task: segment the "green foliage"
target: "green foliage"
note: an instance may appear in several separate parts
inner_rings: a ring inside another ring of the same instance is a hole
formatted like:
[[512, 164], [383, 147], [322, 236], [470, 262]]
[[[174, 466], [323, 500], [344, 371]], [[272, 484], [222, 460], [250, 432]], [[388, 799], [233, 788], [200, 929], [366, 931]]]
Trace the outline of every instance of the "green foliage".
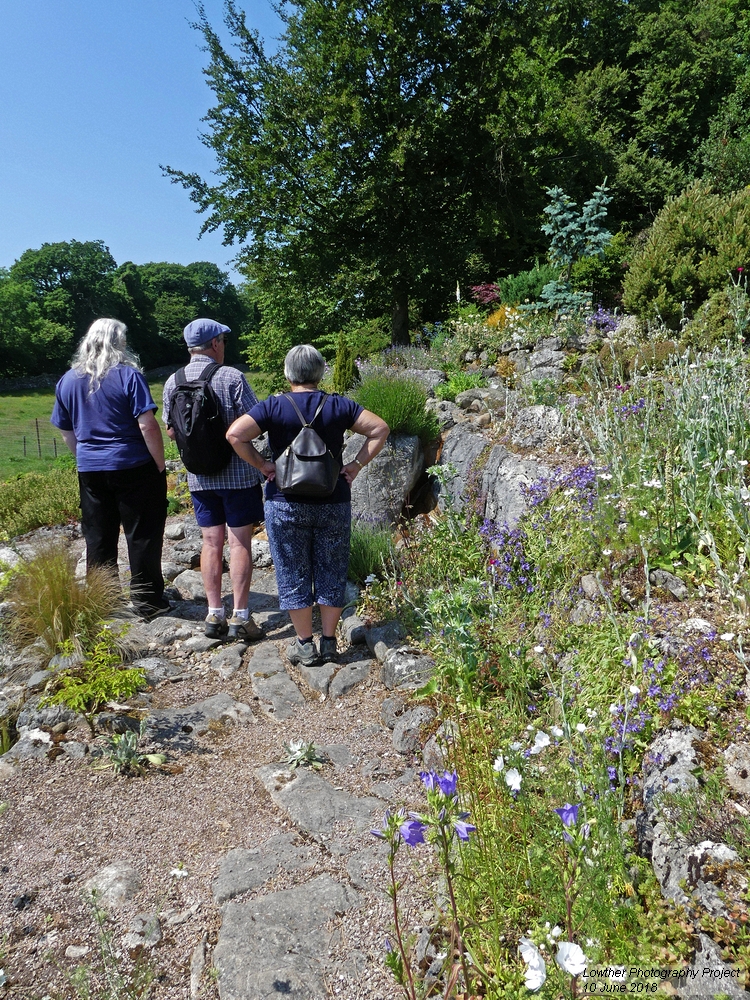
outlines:
[[435, 389], [435, 395], [438, 399], [455, 401], [457, 394], [473, 388], [480, 388], [486, 386], [487, 382], [485, 377], [479, 372], [458, 371], [451, 374], [446, 383], [439, 384]]
[[352, 393], [353, 398], [364, 407], [382, 418], [388, 425], [392, 433], [403, 433], [419, 436], [424, 442], [433, 440], [438, 436], [439, 428], [435, 416], [424, 408], [427, 397], [426, 391], [420, 383], [407, 377], [385, 372], [366, 376], [361, 383]]
[[333, 372], [333, 391], [345, 396], [354, 384], [356, 376], [355, 372], [354, 355], [345, 335], [339, 334]]
[[382, 575], [394, 558], [395, 552], [393, 544], [392, 531], [390, 526], [359, 519], [354, 519], [352, 523], [350, 543], [350, 551], [348, 569], [348, 578], [360, 585], [366, 584], [371, 578]]
[[29, 473], [0, 484], [0, 529], [12, 537], [42, 526], [66, 523], [81, 516], [77, 475], [75, 469], [65, 468], [56, 468], [45, 474]]
[[611, 198], [604, 180], [579, 212], [574, 202], [559, 186], [547, 190], [551, 203], [543, 210], [550, 220], [540, 228], [551, 239], [548, 255], [551, 264], [558, 269], [558, 277], [545, 285], [541, 293], [540, 302], [550, 308], [563, 312], [577, 312], [591, 303], [591, 291], [574, 291], [571, 282], [573, 265], [583, 257], [600, 258], [611, 239], [611, 234], [603, 225]]
[[52, 656], [66, 642], [79, 654], [85, 653], [96, 642], [104, 620], [123, 615], [126, 605], [117, 578], [107, 567], [92, 567], [84, 580], [76, 577], [74, 556], [62, 541], [39, 548], [32, 560], [20, 563], [13, 573], [5, 596], [14, 603], [14, 612], [7, 625], [12, 638], [21, 646], [40, 640], [48, 655]]
[[670, 329], [677, 330], [684, 315], [691, 317], [711, 295], [727, 287], [730, 275], [736, 275], [738, 268], [744, 268], [750, 258], [750, 188], [724, 195], [717, 193], [706, 182], [696, 182], [678, 197], [669, 201], [656, 218], [642, 249], [634, 255], [624, 281], [623, 305], [646, 321], [658, 316]]
[[96, 633], [91, 650], [83, 661], [55, 676], [52, 686], [52, 692], [44, 697], [42, 704], [49, 705], [63, 704], [75, 712], [83, 714], [93, 733], [95, 730], [95, 716], [107, 702], [123, 700], [133, 695], [145, 685], [144, 671], [140, 668], [127, 668], [122, 665], [121, 641], [123, 632], [117, 633], [105, 626]]
[[108, 737], [103, 747], [103, 754], [105, 758], [104, 767], [113, 767], [115, 774], [124, 774], [143, 775], [149, 765], [159, 765], [165, 762], [167, 757], [163, 754], [141, 753], [138, 748], [139, 740], [143, 737], [145, 728], [145, 720], [142, 720], [139, 735], [132, 730]]
[[557, 278], [558, 270], [551, 264], [547, 263], [541, 264], [536, 260], [533, 268], [505, 277], [498, 282], [501, 302], [511, 305], [516, 305], [534, 301], [538, 299], [545, 285]]
[[294, 740], [282, 746], [287, 756], [285, 762], [290, 770], [294, 770], [298, 767], [308, 767], [318, 771], [328, 759], [312, 741]]

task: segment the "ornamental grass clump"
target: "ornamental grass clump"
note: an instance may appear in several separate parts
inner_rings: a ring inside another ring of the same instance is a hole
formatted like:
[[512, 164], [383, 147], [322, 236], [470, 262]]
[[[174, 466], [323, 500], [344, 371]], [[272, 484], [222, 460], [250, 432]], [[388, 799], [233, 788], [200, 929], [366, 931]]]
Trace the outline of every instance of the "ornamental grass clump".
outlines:
[[[34, 557], [14, 570], [5, 596], [13, 604], [14, 612], [6, 622], [11, 639], [20, 647], [38, 641], [50, 658], [66, 644], [70, 644], [72, 651], [80, 655], [91, 649], [104, 621], [127, 616], [126, 604], [117, 576], [107, 567], [91, 567], [85, 579], [77, 577], [75, 557], [63, 542], [52, 542], [38, 549]], [[123, 645], [127, 645], [124, 632], [121, 638]]]
[[360, 384], [352, 393], [353, 398], [361, 405], [382, 418], [389, 426], [391, 433], [402, 433], [419, 436], [425, 443], [433, 440], [439, 435], [439, 427], [435, 416], [425, 409], [427, 394], [424, 387], [414, 379], [394, 373], [381, 372], [365, 376]]
[[391, 526], [380, 522], [375, 522], [357, 518], [352, 521], [348, 570], [348, 578], [361, 586], [372, 582], [377, 578], [383, 576], [396, 557]]

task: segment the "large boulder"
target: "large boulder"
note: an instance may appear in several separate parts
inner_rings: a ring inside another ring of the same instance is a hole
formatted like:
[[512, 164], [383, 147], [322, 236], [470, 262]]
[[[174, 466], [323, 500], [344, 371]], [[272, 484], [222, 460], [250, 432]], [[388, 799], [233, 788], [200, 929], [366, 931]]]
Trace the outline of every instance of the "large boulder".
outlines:
[[[400, 434], [391, 434], [382, 452], [358, 474], [352, 486], [352, 517], [388, 524], [396, 521], [410, 492], [414, 489], [424, 468], [424, 454], [418, 437]], [[344, 464], [351, 462], [359, 452], [365, 439], [362, 435], [352, 435], [345, 444], [343, 455]]]
[[446, 482], [445, 487], [439, 487], [438, 504], [443, 509], [450, 501], [461, 510], [470, 494], [475, 494], [482, 507], [481, 513], [493, 521], [515, 525], [527, 508], [523, 487], [549, 475], [551, 471], [539, 462], [522, 458], [500, 445], [493, 444], [490, 439], [470, 424], [464, 423], [455, 426], [446, 436], [439, 464], [454, 468], [456, 474]]

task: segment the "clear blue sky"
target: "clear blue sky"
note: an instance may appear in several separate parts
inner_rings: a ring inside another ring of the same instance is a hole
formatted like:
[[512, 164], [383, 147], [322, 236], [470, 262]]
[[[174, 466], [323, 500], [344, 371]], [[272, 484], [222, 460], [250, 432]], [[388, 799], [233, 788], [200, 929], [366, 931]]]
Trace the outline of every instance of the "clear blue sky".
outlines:
[[[187, 264], [198, 259], [212, 261], [228, 271], [235, 250], [222, 246], [220, 233], [211, 233], [198, 240], [201, 221], [185, 190], [163, 177], [159, 163], [209, 176], [215, 164], [212, 155], [200, 141], [201, 118], [213, 103], [202, 69], [207, 64], [200, 34], [189, 25], [197, 16], [192, 0], [0, 0], [0, 266], [9, 266], [26, 249], [39, 247], [44, 242], [103, 240], [118, 263], [164, 261]], [[238, 0], [250, 25], [260, 31], [271, 51], [282, 28], [268, 0]], [[209, 22], [226, 38], [222, 0], [204, 0]]]

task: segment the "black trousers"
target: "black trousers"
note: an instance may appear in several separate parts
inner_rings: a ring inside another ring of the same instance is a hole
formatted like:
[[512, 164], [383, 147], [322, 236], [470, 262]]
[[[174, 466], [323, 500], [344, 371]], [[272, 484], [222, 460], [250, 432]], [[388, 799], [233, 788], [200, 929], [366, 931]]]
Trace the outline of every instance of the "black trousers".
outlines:
[[168, 606], [163, 597], [164, 584], [161, 567], [164, 528], [167, 514], [166, 473], [159, 473], [154, 462], [150, 461], [144, 465], [124, 470], [82, 472], [78, 473], [82, 516], [82, 529], [86, 543], [87, 568], [100, 565], [111, 566], [116, 572], [119, 530], [122, 524], [129, 552], [131, 575], [131, 599], [138, 613], [148, 614]]

